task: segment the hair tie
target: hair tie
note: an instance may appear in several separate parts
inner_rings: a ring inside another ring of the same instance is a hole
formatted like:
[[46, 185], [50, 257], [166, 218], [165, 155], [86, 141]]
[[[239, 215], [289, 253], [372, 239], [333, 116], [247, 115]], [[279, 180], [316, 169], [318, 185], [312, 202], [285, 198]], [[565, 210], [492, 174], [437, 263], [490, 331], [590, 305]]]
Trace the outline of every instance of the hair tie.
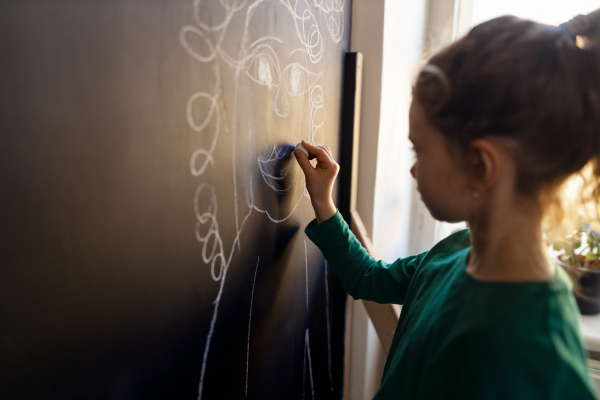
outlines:
[[[579, 15], [558, 26], [565, 30], [579, 48], [586, 49], [592, 48], [599, 49], [600, 47], [600, 9], [599, 9], [586, 15]], [[583, 37], [587, 40], [578, 40], [578, 37]]]
[[420, 101], [432, 107], [435, 113], [445, 106], [450, 96], [451, 84], [446, 74], [439, 66], [432, 64], [427, 64], [422, 68], [417, 81], [417, 86], [423, 88], [427, 93], [426, 98], [420, 98]]

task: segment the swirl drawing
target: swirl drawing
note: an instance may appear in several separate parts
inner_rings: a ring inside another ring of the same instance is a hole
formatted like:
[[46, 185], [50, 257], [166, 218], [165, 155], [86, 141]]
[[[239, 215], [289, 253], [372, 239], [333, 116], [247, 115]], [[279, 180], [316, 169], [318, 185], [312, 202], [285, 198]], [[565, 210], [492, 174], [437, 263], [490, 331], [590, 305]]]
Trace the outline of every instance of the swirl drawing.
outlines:
[[[218, 293], [212, 304], [213, 310], [203, 352], [197, 399], [202, 399], [204, 380], [210, 354], [211, 342], [227, 275], [236, 249], [241, 250], [240, 236], [250, 215], [256, 212], [263, 214], [268, 223], [280, 223], [290, 218], [301, 202], [308, 198], [303, 174], [290, 156], [291, 148], [303, 139], [316, 146], [325, 142], [325, 94], [322, 86], [324, 45], [326, 41], [340, 42], [344, 33], [344, 0], [285, 0], [273, 1], [223, 0], [219, 1], [195, 0], [191, 6], [191, 24], [183, 26], [179, 33], [180, 46], [190, 55], [191, 66], [197, 65], [212, 73], [209, 86], [190, 94], [184, 112], [196, 143], [201, 143], [190, 155], [189, 163], [190, 173], [198, 182], [193, 201], [196, 220], [195, 237], [201, 247], [202, 262], [209, 268], [212, 280], [218, 284]], [[220, 229], [219, 193], [212, 172], [217, 170], [222, 178], [224, 171], [231, 171], [232, 190], [228, 192], [227, 204], [233, 203], [233, 210], [225, 211], [235, 219], [235, 237], [227, 239]], [[264, 29], [264, 15], [285, 15], [286, 21], [278, 25], [281, 31]], [[309, 332], [305, 330], [305, 362], [308, 366], [311, 391], [313, 387]], [[286, 197], [286, 208], [265, 200], [265, 193]], [[230, 146], [230, 157], [219, 158], [214, 154], [218, 146]], [[255, 295], [253, 283], [249, 314], [252, 318], [251, 305]], [[246, 363], [246, 397], [248, 393], [248, 363]], [[331, 357], [329, 353], [329, 377], [331, 386]], [[328, 34], [323, 36], [318, 20], [324, 21], [322, 31]], [[250, 348], [250, 326], [248, 326], [248, 353]], [[259, 265], [255, 262], [254, 283]], [[305, 262], [307, 257], [304, 242]]]

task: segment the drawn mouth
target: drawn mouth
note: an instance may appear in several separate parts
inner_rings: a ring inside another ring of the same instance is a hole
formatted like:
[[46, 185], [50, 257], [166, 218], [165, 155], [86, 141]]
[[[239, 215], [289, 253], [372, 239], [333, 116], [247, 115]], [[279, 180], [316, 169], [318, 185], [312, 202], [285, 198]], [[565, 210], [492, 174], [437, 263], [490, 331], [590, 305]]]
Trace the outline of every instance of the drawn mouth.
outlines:
[[288, 156], [294, 148], [294, 145], [288, 143], [280, 146], [274, 145], [269, 155], [265, 157], [258, 157], [258, 163], [262, 177], [269, 187], [278, 192], [286, 192], [292, 187], [294, 174], [290, 177], [288, 177], [294, 163], [293, 158]]

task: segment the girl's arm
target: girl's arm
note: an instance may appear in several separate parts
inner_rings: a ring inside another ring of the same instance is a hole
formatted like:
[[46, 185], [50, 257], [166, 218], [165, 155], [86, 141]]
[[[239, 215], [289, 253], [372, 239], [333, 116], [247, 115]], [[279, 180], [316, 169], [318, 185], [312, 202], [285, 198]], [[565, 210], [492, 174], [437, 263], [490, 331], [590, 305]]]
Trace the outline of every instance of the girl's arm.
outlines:
[[374, 301], [378, 303], [385, 303], [402, 304], [413, 276], [418, 266], [427, 253], [400, 259], [391, 264], [376, 260], [370, 256], [351, 231], [339, 212], [336, 212], [332, 217], [319, 224], [314, 220], [304, 229], [307, 235], [321, 250], [324, 256], [340, 280], [344, 288], [353, 298]]
[[[370, 256], [350, 230], [333, 203], [331, 196], [333, 185], [340, 166], [334, 161], [329, 148], [313, 146], [303, 141], [302, 145], [310, 153], [309, 158], [300, 150], [295, 150], [295, 155], [306, 176], [306, 184], [317, 219], [313, 221], [305, 228], [306, 234], [320, 249], [340, 280], [345, 290], [356, 299], [363, 299], [383, 303], [402, 304], [409, 284], [419, 264], [426, 253], [401, 259], [391, 264], [376, 260]], [[314, 168], [311, 164], [310, 159], [318, 160]]]

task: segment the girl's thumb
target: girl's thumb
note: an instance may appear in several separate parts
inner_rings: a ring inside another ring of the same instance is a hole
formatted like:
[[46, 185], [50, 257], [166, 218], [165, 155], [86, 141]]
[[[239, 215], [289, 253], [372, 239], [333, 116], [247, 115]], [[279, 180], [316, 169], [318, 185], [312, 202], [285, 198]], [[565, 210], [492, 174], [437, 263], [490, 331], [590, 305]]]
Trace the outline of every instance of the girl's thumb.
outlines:
[[304, 152], [298, 149], [294, 150], [294, 155], [298, 163], [306, 175], [310, 174], [312, 172], [310, 172], [313, 168], [308, 158]]

